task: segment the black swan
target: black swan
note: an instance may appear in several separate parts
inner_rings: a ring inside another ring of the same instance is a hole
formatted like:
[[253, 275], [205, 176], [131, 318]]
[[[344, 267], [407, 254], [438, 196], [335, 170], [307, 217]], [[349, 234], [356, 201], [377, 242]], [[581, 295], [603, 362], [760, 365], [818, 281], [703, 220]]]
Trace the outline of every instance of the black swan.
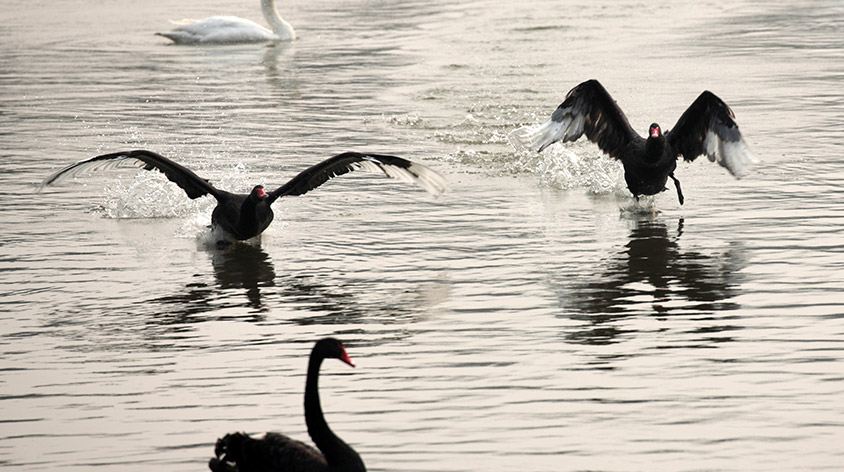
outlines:
[[572, 89], [551, 116], [550, 120], [538, 127], [522, 127], [510, 135], [521, 146], [540, 152], [548, 146], [560, 140], [564, 142], [575, 141], [584, 134], [605, 153], [623, 163], [626, 185], [637, 200], [640, 195], [653, 195], [668, 189], [664, 187], [669, 177], [674, 181], [680, 204], [684, 202], [679, 180], [674, 176], [677, 158], [681, 156], [689, 162], [704, 154], [712, 161], [716, 161], [738, 179], [744, 176], [755, 159], [750, 153], [734, 120], [734, 114], [727, 104], [711, 92], [705, 90], [681, 116], [672, 130], [663, 132], [657, 122], [650, 125], [648, 137], [644, 139], [634, 131], [623, 112], [601, 84], [595, 79], [583, 82]]
[[325, 338], [316, 343], [310, 354], [306, 380], [304, 408], [308, 434], [319, 449], [319, 451], [304, 443], [278, 433], [266, 433], [262, 439], [252, 438], [244, 433], [231, 433], [216, 441], [215, 457], [209, 460], [209, 468], [214, 472], [269, 472], [273, 471], [296, 472], [331, 472], [335, 471], [354, 472], [364, 472], [366, 468], [360, 456], [347, 444], [333, 433], [326, 422], [321, 407], [318, 389], [318, 377], [322, 360], [328, 358], [337, 358], [354, 368], [354, 364], [340, 341], [332, 338]]
[[249, 194], [236, 194], [217, 189], [209, 181], [198, 176], [190, 170], [167, 158], [148, 150], [134, 150], [100, 155], [68, 166], [47, 177], [42, 183], [42, 187], [52, 184], [64, 177], [73, 175], [85, 169], [91, 170], [103, 167], [124, 167], [128, 165], [141, 167], [145, 170], [158, 170], [184, 190], [189, 198], [194, 199], [209, 194], [218, 200], [212, 214], [212, 226], [222, 230], [225, 237], [223, 243], [229, 239], [246, 240], [261, 234], [270, 225], [274, 216], [271, 205], [281, 197], [302, 195], [320, 186], [332, 178], [358, 169], [381, 172], [389, 177], [416, 184], [435, 195], [446, 191], [443, 177], [427, 167], [396, 156], [353, 152], [346, 152], [323, 161], [305, 170], [277, 189], [268, 193], [262, 185], [256, 185]]

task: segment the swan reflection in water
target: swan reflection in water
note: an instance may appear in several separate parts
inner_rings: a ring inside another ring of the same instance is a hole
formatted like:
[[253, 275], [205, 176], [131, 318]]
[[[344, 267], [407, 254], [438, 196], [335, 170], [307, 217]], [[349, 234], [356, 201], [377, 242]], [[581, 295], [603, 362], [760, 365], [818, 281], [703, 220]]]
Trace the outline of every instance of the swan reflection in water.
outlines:
[[[158, 324], [192, 323], [210, 320], [231, 319], [254, 322], [265, 321], [267, 312], [273, 311], [274, 317], [298, 324], [338, 324], [371, 321], [379, 323], [403, 322], [414, 315], [412, 300], [380, 300], [374, 303], [364, 303], [359, 298], [354, 287], [346, 281], [342, 286], [329, 280], [320, 283], [318, 275], [293, 274], [297, 271], [283, 271], [278, 275], [271, 257], [258, 245], [236, 243], [224, 248], [208, 249], [215, 283], [209, 283], [207, 274], [196, 274], [193, 282], [186, 284], [178, 294], [159, 297], [144, 303], [152, 306]], [[166, 313], [161, 312], [160, 305], [167, 305]], [[289, 314], [298, 314], [294, 319]]]
[[276, 285], [276, 273], [269, 255], [258, 246], [249, 244], [233, 244], [221, 249], [207, 249], [210, 256], [214, 279], [214, 283], [209, 283], [207, 274], [199, 273], [194, 275], [195, 280], [185, 285], [179, 293], [155, 298], [143, 303], [151, 306], [155, 313], [161, 313], [157, 305], [167, 305], [167, 312], [157, 317], [157, 322], [161, 324], [193, 322], [205, 320], [195, 315], [234, 308], [249, 308], [248, 318], [253, 321], [263, 321], [263, 315], [268, 309], [266, 305], [266, 290]]
[[259, 311], [266, 311], [266, 307], [262, 304], [261, 293], [261, 287], [271, 287], [275, 285], [276, 273], [269, 255], [259, 247], [248, 244], [234, 244], [223, 250], [215, 250], [211, 252], [211, 260], [214, 273], [220, 291], [243, 289], [248, 300], [248, 306]]
[[[571, 282], [561, 282], [560, 298], [567, 312], [565, 317], [585, 323], [567, 336], [571, 342], [606, 345], [617, 341], [625, 332], [618, 321], [636, 315], [656, 315], [660, 317], [682, 315], [697, 317], [717, 312], [732, 311], [740, 307], [733, 299], [738, 295], [741, 278], [740, 271], [746, 264], [743, 247], [733, 242], [725, 249], [708, 252], [684, 250], [679, 243], [684, 230], [684, 219], [680, 218], [674, 230], [653, 215], [640, 215], [634, 222], [628, 242], [621, 251], [604, 261], [594, 273], [566, 276]], [[710, 333], [737, 329], [719, 322], [713, 326], [697, 328], [698, 333]], [[728, 338], [717, 338], [722, 342]]]

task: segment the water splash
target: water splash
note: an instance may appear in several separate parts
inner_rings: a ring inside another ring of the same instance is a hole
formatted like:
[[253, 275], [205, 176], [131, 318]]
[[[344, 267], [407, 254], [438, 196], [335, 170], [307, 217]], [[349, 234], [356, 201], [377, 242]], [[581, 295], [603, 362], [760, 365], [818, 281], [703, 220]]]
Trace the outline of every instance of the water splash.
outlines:
[[516, 159], [514, 163], [515, 169], [535, 174], [539, 176], [544, 185], [565, 190], [577, 188], [583, 188], [594, 194], [624, 193], [625, 185], [623, 178], [623, 169], [620, 163], [604, 155], [596, 155], [577, 143], [569, 146], [557, 145], [551, 146], [541, 153], [520, 149], [515, 150]]
[[174, 235], [178, 238], [188, 239], [192, 238], [196, 238], [199, 246], [212, 246], [217, 239], [211, 228], [211, 208], [206, 211], [199, 211], [195, 213], [190, 217], [184, 220], [179, 226]]
[[[195, 229], [210, 225], [210, 213], [216, 203], [213, 198], [203, 197], [193, 200], [187, 198], [184, 191], [159, 172], [140, 171], [134, 174], [121, 176], [104, 187], [104, 199], [97, 207], [96, 211], [106, 218], [121, 219], [150, 218], [184, 218], [194, 216], [180, 232], [195, 234]], [[236, 192], [251, 187], [250, 182], [256, 181], [256, 177], [249, 173], [245, 164], [238, 162], [223, 170], [199, 169], [199, 175], [218, 175], [219, 177], [212, 180], [216, 187]]]
[[184, 217], [200, 210], [208, 205], [208, 199], [204, 198], [193, 200], [187, 198], [183, 190], [173, 183], [168, 181], [163, 175], [156, 172], [139, 172], [130, 177], [122, 176], [105, 186], [105, 196], [98, 208], [99, 212], [106, 218], [169, 218]]
[[[627, 193], [628, 198], [621, 205], [619, 209], [623, 216], [640, 217], [652, 217], [658, 215], [661, 211], [656, 204], [656, 199], [654, 195], [646, 196], [641, 196], [637, 199], [633, 198]], [[632, 221], [640, 221], [635, 219]]]
[[391, 115], [381, 114], [381, 120], [385, 123], [399, 127], [414, 128], [423, 128], [428, 125], [422, 117], [415, 113], [407, 113], [403, 114], [397, 114]]
[[629, 196], [623, 177], [623, 169], [620, 163], [600, 153], [592, 142], [581, 142], [551, 145], [540, 154], [526, 149], [512, 138], [513, 131], [525, 123], [534, 123], [548, 119], [545, 111], [525, 111], [504, 96], [480, 96], [468, 107], [466, 115], [447, 127], [435, 130], [432, 136], [440, 142], [466, 146], [449, 154], [447, 160], [513, 174], [531, 173], [538, 176], [543, 185], [564, 190], [583, 188], [593, 194], [607, 194], [616, 193], [620, 196]]

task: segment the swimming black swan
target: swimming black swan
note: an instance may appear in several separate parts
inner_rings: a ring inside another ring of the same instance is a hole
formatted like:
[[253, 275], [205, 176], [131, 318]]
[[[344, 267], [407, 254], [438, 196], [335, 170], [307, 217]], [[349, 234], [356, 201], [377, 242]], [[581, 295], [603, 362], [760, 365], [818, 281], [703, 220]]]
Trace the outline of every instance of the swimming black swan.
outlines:
[[270, 224], [274, 216], [271, 206], [278, 198], [301, 195], [318, 187], [332, 178], [358, 169], [382, 172], [389, 177], [417, 184], [434, 195], [445, 192], [444, 179], [436, 172], [422, 165], [396, 156], [353, 152], [342, 153], [310, 167], [274, 191], [267, 193], [262, 185], [256, 185], [249, 194], [236, 194], [217, 189], [209, 181], [198, 176], [190, 170], [165, 157], [147, 150], [135, 150], [101, 155], [75, 163], [56, 172], [42, 181], [42, 186], [51, 185], [63, 177], [75, 174], [85, 169], [96, 169], [102, 167], [119, 167], [123, 164], [138, 166], [146, 170], [158, 170], [184, 190], [189, 198], [194, 199], [209, 194], [218, 200], [212, 214], [212, 226], [223, 230], [225, 239], [246, 240], [261, 234]]
[[246, 433], [236, 433], [228, 434], [216, 442], [215, 455], [209, 462], [209, 468], [214, 472], [269, 472], [273, 471], [296, 472], [329, 472], [338, 471], [351, 472], [366, 471], [365, 465], [359, 455], [347, 444], [333, 433], [325, 421], [321, 407], [318, 389], [318, 377], [322, 360], [328, 358], [337, 358], [354, 368], [354, 364], [340, 341], [332, 338], [328, 338], [317, 341], [310, 354], [306, 380], [304, 408], [308, 434], [319, 449], [319, 451], [304, 443], [278, 433], [268, 433], [261, 439], [250, 438]]
[[705, 91], [688, 107], [671, 131], [663, 132], [657, 123], [650, 124], [648, 139], [643, 139], [633, 130], [624, 114], [603, 86], [595, 79], [584, 82], [573, 88], [551, 116], [550, 120], [538, 127], [524, 127], [513, 132], [511, 136], [518, 143], [537, 152], [558, 141], [575, 141], [585, 133], [587, 138], [598, 145], [603, 152], [623, 163], [626, 186], [638, 200], [639, 195], [653, 195], [664, 191], [668, 176], [674, 181], [680, 204], [685, 202], [679, 181], [674, 175], [677, 157], [682, 156], [688, 162], [704, 154], [712, 161], [716, 161], [737, 178], [744, 176], [755, 160], [748, 150], [728, 105], [711, 92]]

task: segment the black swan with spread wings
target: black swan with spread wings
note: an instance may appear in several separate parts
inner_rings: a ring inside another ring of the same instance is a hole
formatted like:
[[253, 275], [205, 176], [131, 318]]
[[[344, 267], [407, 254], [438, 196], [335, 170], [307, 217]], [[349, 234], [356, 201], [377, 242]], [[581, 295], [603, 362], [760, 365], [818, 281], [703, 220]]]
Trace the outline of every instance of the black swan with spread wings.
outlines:
[[643, 138], [634, 131], [623, 112], [601, 84], [595, 79], [583, 82], [572, 89], [551, 116], [550, 120], [539, 126], [519, 128], [511, 134], [511, 142], [519, 146], [540, 152], [553, 143], [574, 141], [584, 135], [608, 155], [622, 162], [627, 187], [637, 199], [641, 195], [653, 195], [668, 189], [665, 186], [669, 177], [674, 181], [680, 205], [685, 201], [679, 181], [674, 175], [677, 158], [681, 156], [687, 161], [692, 161], [702, 154], [726, 168], [736, 178], [744, 177], [755, 160], [748, 149], [729, 106], [713, 93], [705, 90], [681, 116], [672, 130], [663, 132], [657, 123], [650, 124], [648, 138]]
[[163, 156], [149, 150], [132, 150], [101, 155], [72, 164], [52, 174], [41, 183], [46, 186], [83, 171], [103, 168], [131, 166], [160, 171], [170, 180], [183, 189], [189, 198], [194, 199], [207, 195], [214, 197], [218, 202], [212, 213], [212, 226], [223, 231], [223, 241], [249, 239], [259, 235], [269, 226], [275, 216], [270, 206], [281, 197], [302, 195], [318, 187], [334, 177], [342, 175], [358, 169], [373, 172], [380, 172], [392, 178], [419, 185], [429, 192], [436, 195], [445, 191], [445, 181], [439, 174], [425, 166], [396, 156], [370, 153], [346, 152], [330, 158], [308, 168], [277, 189], [267, 193], [263, 185], [255, 185], [249, 194], [232, 193], [216, 188], [206, 179], [200, 177], [189, 169]]

